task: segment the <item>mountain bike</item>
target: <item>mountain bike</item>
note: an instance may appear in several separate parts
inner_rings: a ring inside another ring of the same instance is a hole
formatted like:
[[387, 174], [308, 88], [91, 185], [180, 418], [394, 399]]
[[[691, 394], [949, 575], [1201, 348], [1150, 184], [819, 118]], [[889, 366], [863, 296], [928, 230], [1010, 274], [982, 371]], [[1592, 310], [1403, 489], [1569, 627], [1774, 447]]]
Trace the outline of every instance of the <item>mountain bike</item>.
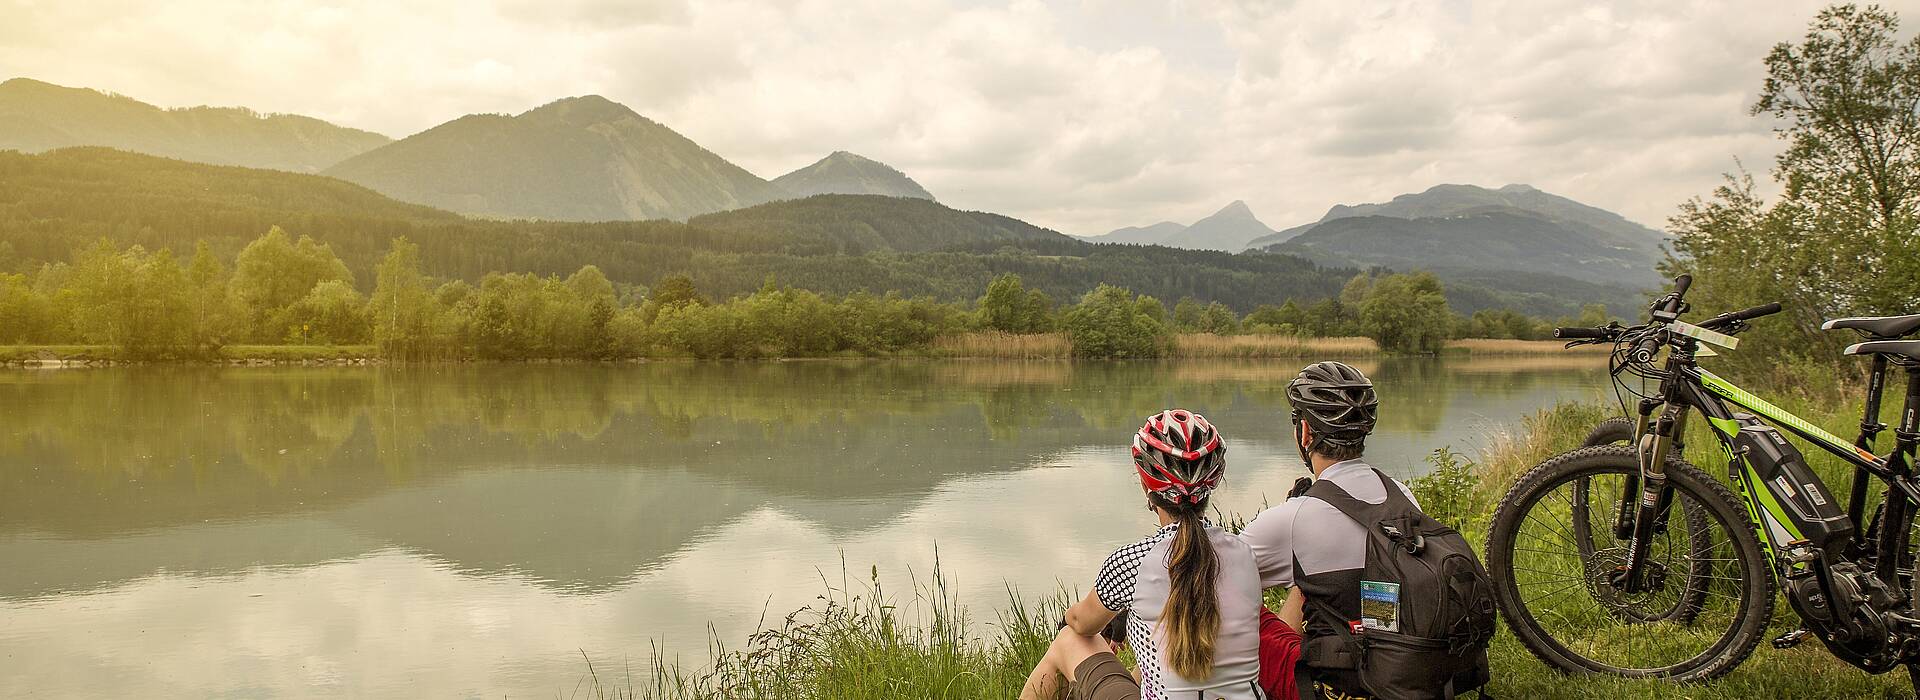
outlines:
[[[1920, 328], [1920, 316], [1833, 320], [1826, 327], [1857, 329], [1871, 338], [1845, 351], [1873, 358], [1860, 436], [1851, 444], [1702, 368], [1697, 360], [1717, 354], [1709, 345], [1732, 350], [1749, 321], [1780, 311], [1777, 303], [1724, 314], [1693, 324], [1681, 321], [1691, 277], [1683, 275], [1649, 310], [1649, 321], [1640, 325], [1558, 329], [1570, 344], [1613, 343], [1608, 367], [1616, 388], [1639, 397], [1633, 420], [1602, 423], [1589, 437], [1590, 445], [1549, 459], [1519, 477], [1497, 507], [1485, 549], [1498, 605], [1512, 632], [1533, 655], [1562, 672], [1703, 681], [1725, 675], [1751, 654], [1766, 633], [1778, 592], [1782, 592], [1805, 626], [1774, 641], [1782, 647], [1817, 636], [1833, 654], [1873, 674], [1920, 661], [1920, 621], [1912, 602], [1920, 597], [1913, 571], [1914, 518], [1920, 490], [1912, 472], [1920, 425], [1920, 340], [1896, 340]], [[1882, 392], [1890, 365], [1907, 369], [1906, 401], [1890, 453], [1873, 453]], [[1728, 466], [1725, 484], [1682, 458], [1685, 426], [1695, 412], [1705, 418]], [[1805, 461], [1788, 433], [1836, 456], [1856, 470], [1844, 507]], [[1884, 484], [1884, 497], [1864, 529], [1867, 491], [1873, 478]], [[1656, 384], [1653, 392], [1633, 387], [1632, 376]]]

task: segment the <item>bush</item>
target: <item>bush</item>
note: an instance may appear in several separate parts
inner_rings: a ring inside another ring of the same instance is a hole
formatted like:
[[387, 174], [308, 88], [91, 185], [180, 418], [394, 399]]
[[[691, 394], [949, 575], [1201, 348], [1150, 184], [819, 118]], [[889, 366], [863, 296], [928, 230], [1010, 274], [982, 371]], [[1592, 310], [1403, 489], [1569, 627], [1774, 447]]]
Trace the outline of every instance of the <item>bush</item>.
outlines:
[[1077, 356], [1085, 358], [1143, 358], [1163, 356], [1170, 345], [1171, 336], [1166, 326], [1141, 309], [1133, 293], [1123, 288], [1103, 284], [1084, 296], [1079, 304], [1066, 313], [1064, 324]]

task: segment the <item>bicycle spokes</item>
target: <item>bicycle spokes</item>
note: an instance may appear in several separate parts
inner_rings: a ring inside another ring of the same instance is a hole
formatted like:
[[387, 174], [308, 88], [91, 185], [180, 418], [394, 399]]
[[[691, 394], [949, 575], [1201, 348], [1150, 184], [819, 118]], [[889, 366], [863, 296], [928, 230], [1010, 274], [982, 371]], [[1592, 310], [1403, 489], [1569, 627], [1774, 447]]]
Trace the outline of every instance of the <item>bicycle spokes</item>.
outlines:
[[1624, 671], [1653, 671], [1674, 666], [1709, 650], [1732, 630], [1744, 610], [1739, 581], [1749, 573], [1735, 555], [1725, 526], [1714, 521], [1707, 509], [1687, 495], [1675, 492], [1649, 541], [1638, 585], [1629, 585], [1627, 574], [1629, 543], [1617, 536], [1615, 517], [1621, 510], [1623, 493], [1638, 496], [1631, 471], [1574, 477], [1547, 489], [1519, 521], [1514, 539], [1513, 575], [1520, 599], [1546, 633], [1573, 652], [1597, 663]]

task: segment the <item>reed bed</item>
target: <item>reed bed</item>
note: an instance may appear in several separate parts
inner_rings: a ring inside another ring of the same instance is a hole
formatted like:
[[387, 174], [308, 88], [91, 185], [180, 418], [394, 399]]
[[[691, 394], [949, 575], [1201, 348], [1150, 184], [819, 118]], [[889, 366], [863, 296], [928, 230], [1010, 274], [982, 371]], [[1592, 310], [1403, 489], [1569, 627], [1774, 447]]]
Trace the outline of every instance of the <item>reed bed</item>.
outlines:
[[1072, 344], [1065, 333], [1016, 334], [997, 331], [982, 331], [939, 337], [934, 340], [929, 354], [936, 357], [957, 358], [1009, 359], [1066, 359], [1072, 357]]
[[1185, 359], [1225, 359], [1275, 358], [1336, 357], [1348, 358], [1374, 356], [1381, 353], [1372, 339], [1361, 337], [1306, 338], [1297, 336], [1252, 334], [1227, 336], [1200, 333], [1175, 335], [1171, 357]]

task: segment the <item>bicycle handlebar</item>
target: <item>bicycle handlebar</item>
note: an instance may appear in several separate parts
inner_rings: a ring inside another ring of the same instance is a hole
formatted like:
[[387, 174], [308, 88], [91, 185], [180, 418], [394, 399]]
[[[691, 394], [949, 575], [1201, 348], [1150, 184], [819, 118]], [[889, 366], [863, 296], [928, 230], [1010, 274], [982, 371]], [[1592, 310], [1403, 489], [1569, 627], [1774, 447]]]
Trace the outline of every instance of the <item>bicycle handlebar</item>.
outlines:
[[1561, 327], [1554, 330], [1553, 335], [1556, 339], [1606, 339], [1614, 335], [1606, 328]]
[[1782, 305], [1777, 302], [1773, 302], [1738, 311], [1725, 313], [1700, 323], [1700, 327], [1712, 329], [1743, 321], [1778, 313], [1782, 310]]

